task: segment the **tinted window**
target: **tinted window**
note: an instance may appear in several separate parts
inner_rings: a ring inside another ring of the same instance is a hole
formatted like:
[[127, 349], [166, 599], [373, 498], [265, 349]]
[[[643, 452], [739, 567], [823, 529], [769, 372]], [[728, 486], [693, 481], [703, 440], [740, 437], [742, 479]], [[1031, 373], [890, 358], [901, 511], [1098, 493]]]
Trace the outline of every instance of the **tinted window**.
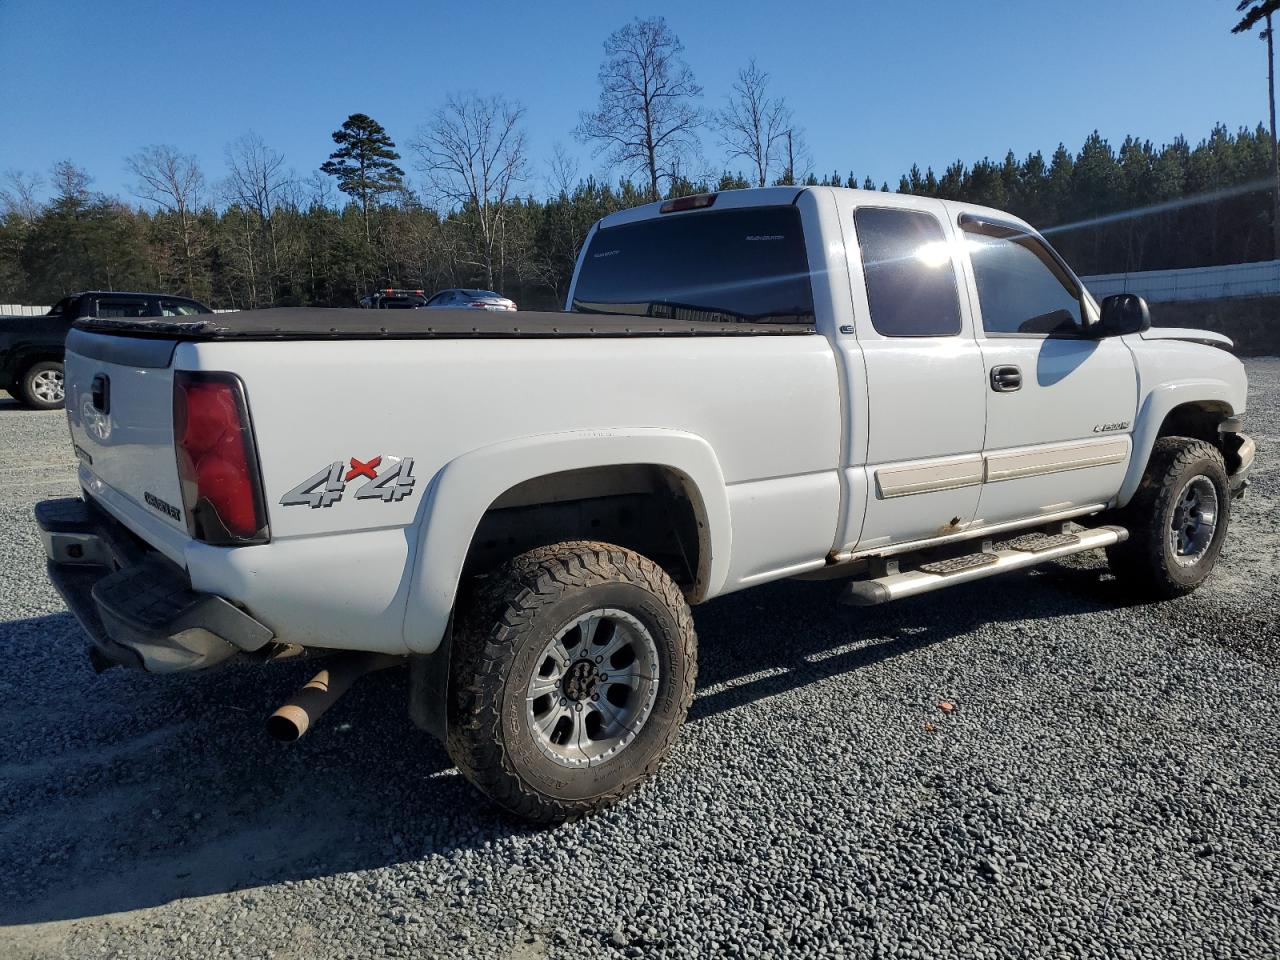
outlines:
[[814, 323], [814, 309], [799, 211], [790, 205], [670, 215], [596, 231], [586, 252], [574, 291], [573, 311], [615, 313], [692, 321]]
[[989, 333], [1004, 333], [1072, 335], [1082, 329], [1080, 292], [1074, 281], [1039, 238], [1005, 226], [962, 220], [979, 296], [983, 327]]
[[162, 316], [168, 317], [200, 315], [203, 311], [191, 302], [178, 300], [162, 299], [160, 303]]
[[96, 310], [96, 316], [103, 318], [143, 318], [152, 316], [152, 304], [146, 299], [112, 298], [99, 298]]
[[79, 297], [65, 297], [54, 305], [49, 312], [48, 316], [65, 316], [71, 318], [75, 318], [79, 307]]
[[862, 208], [855, 212], [856, 230], [864, 268], [872, 323], [876, 331], [885, 336], [909, 337], [955, 335], [961, 331], [961, 318], [953, 263], [940, 222], [930, 214], [902, 209]]

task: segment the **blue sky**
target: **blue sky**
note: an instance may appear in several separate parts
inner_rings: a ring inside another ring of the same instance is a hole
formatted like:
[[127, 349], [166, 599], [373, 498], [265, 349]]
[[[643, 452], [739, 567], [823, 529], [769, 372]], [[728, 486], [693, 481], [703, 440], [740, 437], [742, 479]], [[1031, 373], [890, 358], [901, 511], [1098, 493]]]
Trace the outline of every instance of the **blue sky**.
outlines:
[[[123, 158], [146, 144], [166, 143], [197, 155], [211, 180], [223, 176], [223, 145], [251, 128], [286, 155], [287, 163], [306, 176], [332, 150], [329, 134], [350, 112], [369, 112], [403, 145], [450, 90], [503, 93], [525, 103], [533, 176], [527, 188], [541, 195], [550, 150], [560, 141], [581, 158], [583, 173], [600, 166], [570, 135], [580, 110], [593, 105], [603, 37], [636, 14], [663, 14], [684, 42], [707, 105], [719, 105], [739, 67], [754, 55], [788, 99], [807, 135], [817, 171], [849, 170], [894, 184], [913, 162], [940, 170], [951, 160], [1053, 149], [1060, 140], [1074, 149], [1095, 128], [1116, 143], [1128, 132], [1161, 142], [1181, 133], [1197, 141], [1217, 122], [1252, 125], [1266, 117], [1265, 46], [1257, 37], [1232, 36], [1235, 0], [1116, 0], [808, 2], [802, 5], [705, 2], [647, 4], [540, 2], [333, 2], [322, 0], [0, 0], [0, 170], [45, 171], [57, 159], [70, 158], [90, 171], [97, 189], [128, 196], [130, 181]], [[718, 160], [714, 137], [706, 136], [705, 154]]]

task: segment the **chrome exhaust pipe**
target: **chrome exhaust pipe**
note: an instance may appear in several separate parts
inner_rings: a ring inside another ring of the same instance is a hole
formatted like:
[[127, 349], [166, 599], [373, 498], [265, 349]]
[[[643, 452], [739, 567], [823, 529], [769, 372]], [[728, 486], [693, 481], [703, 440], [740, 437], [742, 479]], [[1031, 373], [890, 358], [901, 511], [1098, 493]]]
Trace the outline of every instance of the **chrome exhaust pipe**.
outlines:
[[402, 663], [406, 658], [387, 654], [354, 652], [336, 655], [288, 701], [277, 709], [267, 720], [267, 732], [274, 739], [281, 742], [294, 742], [304, 735], [316, 721], [364, 675]]

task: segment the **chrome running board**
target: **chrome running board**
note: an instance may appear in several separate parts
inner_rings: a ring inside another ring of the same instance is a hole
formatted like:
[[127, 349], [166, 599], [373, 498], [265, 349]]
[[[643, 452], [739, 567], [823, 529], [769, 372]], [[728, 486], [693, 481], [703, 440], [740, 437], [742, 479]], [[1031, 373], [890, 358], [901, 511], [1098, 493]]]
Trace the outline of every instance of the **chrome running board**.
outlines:
[[923, 565], [916, 569], [898, 572], [894, 571], [877, 578], [850, 582], [841, 597], [841, 602], [859, 606], [875, 605], [1032, 566], [1071, 555], [1105, 547], [1125, 541], [1129, 533], [1123, 527], [1108, 525], [1039, 539], [997, 550], [988, 550]]

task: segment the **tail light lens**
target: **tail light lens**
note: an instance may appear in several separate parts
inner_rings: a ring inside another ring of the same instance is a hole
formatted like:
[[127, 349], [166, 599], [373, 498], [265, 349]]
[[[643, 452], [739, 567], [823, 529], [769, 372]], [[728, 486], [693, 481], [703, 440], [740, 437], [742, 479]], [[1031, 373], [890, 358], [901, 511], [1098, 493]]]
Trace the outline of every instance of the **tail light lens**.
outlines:
[[242, 545], [268, 542], [269, 534], [257, 455], [242, 382], [232, 374], [179, 372], [175, 374], [174, 423], [178, 470], [189, 531], [194, 538], [216, 545]]

